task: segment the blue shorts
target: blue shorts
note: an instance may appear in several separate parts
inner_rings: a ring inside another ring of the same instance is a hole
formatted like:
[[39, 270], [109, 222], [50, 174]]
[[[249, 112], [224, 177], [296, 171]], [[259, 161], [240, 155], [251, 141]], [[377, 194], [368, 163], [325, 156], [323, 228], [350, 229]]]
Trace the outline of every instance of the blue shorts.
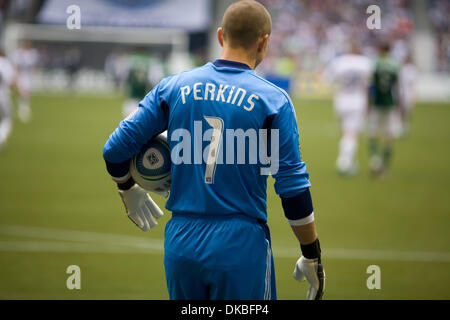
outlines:
[[244, 299], [259, 300], [265, 300], [276, 299], [275, 277], [269, 230], [266, 224], [244, 215], [209, 216], [180, 213], [174, 213], [165, 230], [165, 254], [164, 261], [166, 277], [170, 300], [182, 300], [186, 299], [199, 300], [213, 299], [226, 300], [240, 300]]

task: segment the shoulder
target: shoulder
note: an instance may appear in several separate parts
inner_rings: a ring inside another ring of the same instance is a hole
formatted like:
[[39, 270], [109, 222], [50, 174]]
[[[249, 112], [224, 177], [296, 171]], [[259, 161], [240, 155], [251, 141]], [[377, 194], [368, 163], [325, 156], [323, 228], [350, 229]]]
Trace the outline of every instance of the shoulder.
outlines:
[[358, 57], [361, 62], [362, 63], [370, 65], [373, 63], [372, 59], [370, 59], [370, 58], [366, 56], [361, 54], [362, 55], [358, 55]]
[[166, 101], [173, 99], [177, 99], [181, 87], [182, 87], [187, 83], [191, 82], [198, 77], [198, 73], [205, 69], [207, 65], [199, 67], [185, 71], [179, 73], [173, 74], [162, 79], [147, 95], [156, 95], [165, 100]]
[[249, 73], [253, 77], [258, 81], [254, 81], [257, 91], [261, 93], [260, 97], [261, 97], [266, 107], [268, 114], [278, 114], [286, 112], [295, 114], [294, 106], [287, 92], [283, 89], [279, 87], [267, 80], [254, 73]]
[[400, 69], [399, 65], [394, 59], [390, 58], [385, 58], [387, 59], [380, 59], [379, 62], [380, 67], [382, 67], [390, 71], [397, 71]]
[[291, 100], [287, 92], [286, 91], [267, 80], [263, 78], [255, 73], [249, 73], [252, 77], [256, 78], [255, 86], [257, 86], [259, 90], [263, 91], [268, 98], [278, 101], [281, 104], [292, 104]]
[[369, 71], [374, 68], [374, 65], [373, 60], [372, 60], [368, 57], [363, 55], [359, 55], [358, 57], [358, 61], [360, 68], [365, 69], [363, 70]]
[[177, 79], [190, 77], [206, 72], [211, 69], [211, 63], [205, 63], [207, 64], [191, 69], [169, 76], [168, 78], [175, 78]]
[[165, 78], [160, 82], [159, 86], [164, 87], [173, 87], [180, 83], [184, 80], [189, 79], [191, 79], [206, 71], [211, 67], [207, 64], [205, 64], [205, 65], [188, 70], [179, 73], [173, 74]]
[[399, 63], [398, 65], [397, 61], [392, 58], [389, 58], [386, 60], [387, 64], [393, 68], [399, 68]]

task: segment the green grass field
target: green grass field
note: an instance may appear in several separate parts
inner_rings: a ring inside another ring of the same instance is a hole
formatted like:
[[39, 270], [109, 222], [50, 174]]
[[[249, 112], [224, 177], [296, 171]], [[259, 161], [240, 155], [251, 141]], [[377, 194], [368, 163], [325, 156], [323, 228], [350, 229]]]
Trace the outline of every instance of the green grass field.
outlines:
[[[26, 125], [15, 121], [14, 130], [6, 148], [0, 152], [0, 299], [167, 299], [163, 262], [162, 242], [165, 223], [171, 217], [168, 212], [160, 221], [158, 227], [144, 234], [127, 219], [115, 186], [106, 173], [102, 156], [102, 146], [121, 118], [121, 100], [117, 97], [97, 97], [70, 95], [37, 95], [32, 98], [33, 121]], [[410, 137], [397, 142], [391, 171], [384, 181], [372, 180], [368, 175], [366, 142], [363, 137], [359, 150], [361, 173], [353, 179], [343, 179], [336, 174], [334, 166], [338, 143], [338, 126], [333, 114], [330, 101], [296, 101], [295, 102], [301, 134], [302, 153], [310, 171], [315, 212], [323, 251], [323, 260], [327, 277], [324, 299], [450, 299], [450, 124], [450, 104], [419, 104], [415, 110]], [[271, 228], [279, 299], [304, 299], [308, 287], [293, 280], [292, 271], [300, 251], [282, 212], [280, 199], [273, 192], [273, 180], [270, 180], [268, 191], [269, 224]], [[77, 264], [81, 269], [81, 290], [67, 290], [66, 285], [66, 267]], [[381, 290], [369, 290], [366, 285], [368, 265], [378, 265], [381, 269]], [[162, 207], [164, 200], [155, 195], [155, 199]]]

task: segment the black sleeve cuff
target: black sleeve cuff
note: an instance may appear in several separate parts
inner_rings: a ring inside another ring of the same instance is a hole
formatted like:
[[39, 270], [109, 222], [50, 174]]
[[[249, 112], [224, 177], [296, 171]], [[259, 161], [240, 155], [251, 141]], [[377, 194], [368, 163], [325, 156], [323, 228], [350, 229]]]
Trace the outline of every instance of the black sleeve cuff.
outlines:
[[133, 178], [131, 176], [126, 182], [122, 183], [117, 183], [119, 189], [122, 190], [128, 190], [132, 187], [134, 186], [135, 182]]
[[302, 254], [305, 258], [310, 259], [321, 258], [321, 251], [319, 239], [317, 238], [313, 243], [306, 245], [300, 245], [301, 247]]
[[310, 215], [313, 211], [313, 207], [312, 200], [309, 188], [307, 188], [304, 192], [294, 197], [289, 198], [285, 198], [281, 197], [283, 209], [285, 215], [288, 220], [295, 220], [302, 219]]
[[120, 163], [112, 163], [108, 161], [105, 160], [107, 170], [110, 175], [117, 178], [126, 176], [127, 175], [129, 171], [130, 161], [132, 159], [130, 159]]

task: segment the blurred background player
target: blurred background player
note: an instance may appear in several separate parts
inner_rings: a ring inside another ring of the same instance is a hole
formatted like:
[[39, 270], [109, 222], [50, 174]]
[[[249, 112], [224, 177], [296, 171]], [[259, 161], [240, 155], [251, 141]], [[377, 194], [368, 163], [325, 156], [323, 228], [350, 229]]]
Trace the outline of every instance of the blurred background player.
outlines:
[[339, 144], [339, 152], [336, 163], [338, 172], [343, 175], [353, 175], [357, 173], [358, 168], [358, 164], [355, 158], [357, 150], [359, 134], [363, 128], [367, 108], [368, 98], [368, 88], [372, 66], [370, 59], [360, 53], [359, 46], [352, 42], [350, 53], [339, 56], [330, 62], [324, 73], [324, 76], [326, 80], [336, 85], [336, 91], [334, 97], [334, 110], [339, 119], [341, 128], [341, 136]]
[[[393, 139], [399, 136], [400, 132], [399, 117], [399, 107], [398, 79], [399, 67], [395, 61], [389, 57], [390, 45], [386, 42], [379, 45], [379, 55], [376, 61], [372, 82], [372, 99], [369, 112], [369, 139], [370, 169], [374, 175], [381, 176], [389, 166], [393, 150]], [[379, 143], [380, 138], [383, 142], [382, 148], [380, 148]]]
[[130, 55], [127, 60], [127, 67], [128, 69], [126, 85], [126, 91], [127, 97], [124, 102], [122, 111], [124, 116], [128, 116], [137, 106], [140, 100], [145, 96], [148, 91], [149, 87], [148, 80], [148, 72], [150, 63], [148, 55], [142, 49], [138, 49]]
[[1, 49], [0, 52], [0, 150], [5, 146], [7, 139], [11, 132], [12, 128], [12, 114], [11, 109], [10, 88], [13, 83], [14, 79], [14, 69], [12, 65], [5, 55]]
[[411, 54], [406, 59], [403, 65], [400, 70], [399, 77], [399, 88], [400, 98], [402, 109], [401, 108], [402, 116], [402, 135], [406, 135], [409, 133], [410, 129], [411, 114], [415, 103], [416, 97], [416, 88], [415, 88], [417, 80], [417, 69], [413, 62]]
[[128, 72], [128, 66], [127, 60], [128, 56], [126, 51], [122, 50], [118, 50], [116, 49], [111, 52], [106, 58], [104, 68], [105, 73], [111, 78], [114, 84], [114, 88], [122, 92], [126, 84]]
[[31, 120], [30, 98], [31, 94], [31, 87], [32, 73], [38, 62], [39, 56], [38, 52], [32, 45], [30, 41], [22, 41], [19, 48], [12, 53], [12, 61], [17, 71], [17, 83], [19, 95], [18, 102], [18, 116], [21, 121], [25, 123]]
[[139, 48], [129, 56], [126, 63], [128, 70], [126, 90], [128, 98], [125, 101], [123, 105], [123, 115], [128, 116], [138, 105], [140, 100], [164, 77], [164, 72], [161, 61], [159, 59], [152, 57], [143, 49]]
[[64, 68], [67, 73], [68, 77], [68, 86], [72, 89], [74, 88], [76, 81], [76, 77], [81, 67], [81, 51], [75, 45], [67, 50], [66, 50], [63, 57], [63, 64]]

